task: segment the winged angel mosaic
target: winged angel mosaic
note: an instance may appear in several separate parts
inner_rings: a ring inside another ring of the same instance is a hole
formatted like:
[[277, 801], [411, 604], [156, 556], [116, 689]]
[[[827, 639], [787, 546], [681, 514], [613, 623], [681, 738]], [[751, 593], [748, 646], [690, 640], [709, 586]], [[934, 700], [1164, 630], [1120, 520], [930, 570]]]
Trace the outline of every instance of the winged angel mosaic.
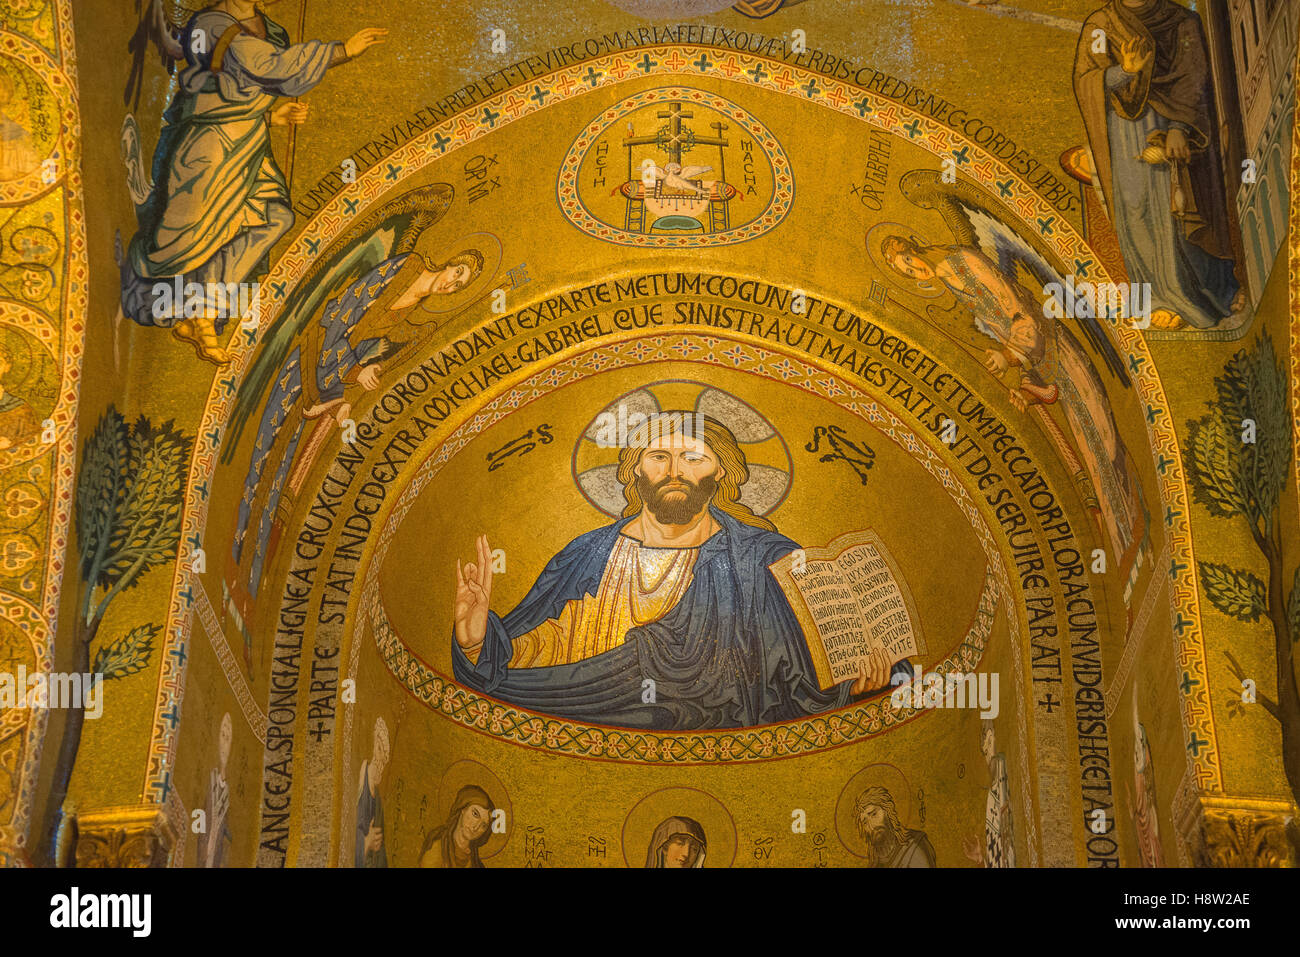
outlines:
[[[1047, 288], [1066, 288], [1067, 282], [1039, 248], [1016, 232], [992, 202], [964, 183], [950, 189], [939, 186], [934, 172], [914, 171], [901, 179], [900, 188], [919, 207], [938, 211], [954, 237], [955, 243], [926, 243], [909, 227], [880, 222], [867, 234], [867, 250], [886, 274], [913, 295], [932, 300], [950, 293], [959, 308], [946, 314], [933, 304], [929, 312], [939, 322], [969, 322], [981, 344], [986, 371], [1008, 385], [1012, 404], [1034, 414], [1082, 488], [1089, 508], [1122, 566], [1129, 571], [1124, 600], [1128, 604], [1136, 578], [1149, 549], [1146, 509], [1132, 464], [1133, 456], [1121, 438], [1098, 362], [1117, 389], [1132, 388], [1123, 364], [1102, 326], [1106, 319], [1082, 310], [1074, 314], [1075, 329], [1048, 310], [1021, 277]], [[1048, 410], [1059, 410], [1067, 428], [1063, 431]]]
[[479, 233], [448, 240], [432, 227], [443, 219], [455, 197], [449, 184], [437, 183], [405, 192], [352, 229], [299, 282], [240, 387], [223, 462], [231, 462], [243, 431], [256, 421], [255, 437], [239, 503], [226, 586], [241, 617], [246, 620], [263, 574], [296, 496], [328, 441], [338, 439], [361, 395], [374, 392], [440, 328], [487, 293], [501, 261], [501, 245], [492, 235]]

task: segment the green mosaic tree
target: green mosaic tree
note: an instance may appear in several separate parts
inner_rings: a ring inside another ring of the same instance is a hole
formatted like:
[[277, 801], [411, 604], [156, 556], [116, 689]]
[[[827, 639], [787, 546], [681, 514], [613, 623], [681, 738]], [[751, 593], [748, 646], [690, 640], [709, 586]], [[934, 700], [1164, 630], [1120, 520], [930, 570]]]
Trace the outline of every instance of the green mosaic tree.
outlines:
[[[75, 502], [75, 527], [79, 551], [80, 601], [73, 631], [72, 673], [96, 674], [107, 680], [133, 675], [147, 668], [160, 627], [151, 623], [136, 626], [112, 642], [102, 643], [92, 661], [91, 652], [107, 609], [118, 595], [138, 584], [145, 571], [174, 561], [180, 539], [183, 489], [192, 443], [169, 422], [155, 428], [144, 415], [131, 424], [111, 405], [85, 443]], [[37, 853], [38, 863], [54, 865], [55, 839], [79, 747], [85, 715], [81, 707], [70, 708], [59, 745], [51, 791]]]
[[[1200, 580], [1207, 598], [1220, 612], [1239, 621], [1253, 622], [1265, 617], [1270, 622], [1275, 639], [1276, 699], [1257, 691], [1256, 700], [1281, 726], [1283, 769], [1296, 801], [1300, 803], [1300, 699], [1294, 665], [1295, 646], [1300, 634], [1300, 568], [1288, 600], [1278, 508], [1284, 484], [1288, 479], [1292, 453], [1287, 381], [1270, 337], [1264, 332], [1249, 351], [1238, 350], [1215, 379], [1217, 401], [1208, 403], [1209, 411], [1199, 419], [1190, 420], [1185, 462], [1194, 498], [1216, 518], [1243, 519], [1268, 568], [1267, 583], [1250, 571], [1198, 560]], [[1229, 652], [1230, 667], [1238, 679], [1248, 678]]]

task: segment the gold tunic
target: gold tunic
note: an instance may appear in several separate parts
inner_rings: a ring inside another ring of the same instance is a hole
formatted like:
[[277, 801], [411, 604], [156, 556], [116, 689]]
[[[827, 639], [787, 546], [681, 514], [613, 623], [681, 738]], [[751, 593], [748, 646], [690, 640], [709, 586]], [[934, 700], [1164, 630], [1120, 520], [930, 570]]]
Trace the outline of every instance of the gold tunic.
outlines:
[[698, 548], [664, 548], [648, 547], [625, 535], [620, 534], [607, 562], [597, 592], [566, 603], [560, 614], [514, 640], [510, 668], [541, 667], [572, 663], [600, 654], [621, 645], [628, 630], [661, 619], [676, 605], [691, 584]]

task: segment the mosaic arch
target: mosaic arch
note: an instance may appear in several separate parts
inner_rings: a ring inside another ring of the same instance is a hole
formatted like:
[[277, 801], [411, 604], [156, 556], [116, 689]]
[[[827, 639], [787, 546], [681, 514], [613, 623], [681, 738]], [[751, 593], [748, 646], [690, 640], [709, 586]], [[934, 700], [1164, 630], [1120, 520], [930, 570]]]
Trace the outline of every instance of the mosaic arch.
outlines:
[[[1281, 258], [1295, 81], [1250, 64], [1294, 62], [1297, 4], [1271, 4], [1258, 51], [1238, 50], [1235, 5], [1157, 3], [1213, 54], [1188, 65], [1216, 101], [1100, 84], [1148, 70], [1129, 52], [1099, 53], [1080, 38], [1140, 28], [1112, 3], [1053, 11], [926, 0], [911, 7], [798, 0], [746, 3], [577, 3], [573, 22], [528, 8], [482, 37], [448, 17], [437, 42], [465, 56], [429, 63], [394, 24], [360, 22], [347, 42], [319, 35], [333, 0], [275, 4], [146, 2], [140, 20], [36, 0], [0, 14], [0, 863], [19, 865], [282, 866], [1267, 866], [1290, 863], [1300, 756], [1300, 695], [1285, 656], [1300, 622], [1296, 566], [1296, 349]], [[97, 675], [105, 705], [33, 706], [3, 691], [17, 676]], [[220, 145], [184, 119], [197, 76], [222, 100]], [[75, 48], [135, 37], [143, 55], [91, 64]], [[769, 840], [771, 802], [806, 814], [811, 830]], [[993, 84], [993, 50], [1015, 50], [1024, 75]], [[286, 51], [271, 79], [248, 72], [267, 46]], [[984, 52], [945, 55], [942, 37], [967, 36]], [[212, 52], [181, 45], [196, 30], [222, 38]], [[1139, 201], [1170, 214], [1144, 226], [1131, 211]], [[581, 793], [582, 819], [555, 809]]]

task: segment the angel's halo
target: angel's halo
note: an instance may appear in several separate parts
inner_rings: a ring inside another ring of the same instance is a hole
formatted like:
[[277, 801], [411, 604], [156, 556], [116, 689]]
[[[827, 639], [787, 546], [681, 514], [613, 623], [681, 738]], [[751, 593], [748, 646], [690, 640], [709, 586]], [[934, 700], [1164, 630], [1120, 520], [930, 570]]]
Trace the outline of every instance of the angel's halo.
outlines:
[[[424, 256], [428, 264], [444, 264], [456, 256], [468, 250], [476, 250], [483, 258], [483, 267], [466, 286], [450, 294], [426, 297], [420, 304], [420, 309], [427, 313], [437, 315], [448, 315], [459, 312], [476, 302], [490, 292], [504, 255], [501, 241], [495, 234], [488, 232], [478, 232], [469, 234], [429, 255]], [[424, 255], [426, 250], [417, 242], [416, 252]]]
[[943, 284], [936, 279], [931, 283], [904, 278], [883, 259], [880, 248], [882, 240], [889, 235], [896, 235], [912, 239], [919, 245], [930, 245], [917, 232], [914, 228], [890, 221], [882, 221], [869, 228], [865, 236], [865, 243], [868, 256], [890, 286], [909, 295], [928, 300], [941, 298], [947, 291]]

